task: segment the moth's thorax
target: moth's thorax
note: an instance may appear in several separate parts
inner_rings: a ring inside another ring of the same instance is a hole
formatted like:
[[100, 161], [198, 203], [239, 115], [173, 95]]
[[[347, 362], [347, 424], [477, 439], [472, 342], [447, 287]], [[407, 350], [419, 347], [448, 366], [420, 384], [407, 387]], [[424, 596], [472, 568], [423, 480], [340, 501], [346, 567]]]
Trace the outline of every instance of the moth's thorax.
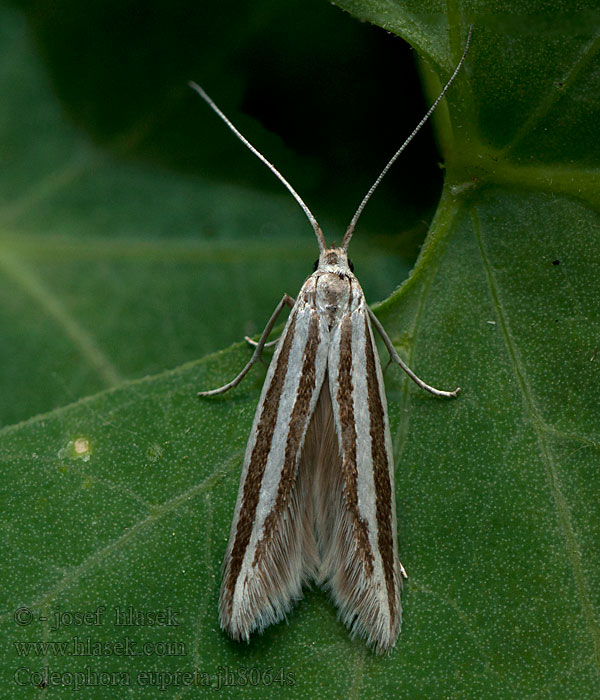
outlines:
[[332, 325], [348, 311], [351, 300], [351, 280], [347, 277], [338, 276], [337, 274], [328, 272], [322, 273], [316, 272], [315, 304], [319, 313], [328, 319], [330, 325]]
[[327, 320], [330, 327], [336, 324], [343, 316], [357, 308], [363, 297], [360, 285], [350, 269], [347, 258], [346, 253], [340, 249], [332, 248], [321, 253], [317, 269], [307, 280], [302, 290], [301, 295], [306, 303], [314, 307], [321, 317]]

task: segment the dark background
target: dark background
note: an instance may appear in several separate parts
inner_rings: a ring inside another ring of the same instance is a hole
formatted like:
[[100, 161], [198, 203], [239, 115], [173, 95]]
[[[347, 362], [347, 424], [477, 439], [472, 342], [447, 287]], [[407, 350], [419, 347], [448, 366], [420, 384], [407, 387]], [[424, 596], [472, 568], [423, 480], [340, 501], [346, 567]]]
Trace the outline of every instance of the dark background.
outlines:
[[[251, 141], [284, 173], [318, 218], [332, 219], [343, 230], [371, 183], [426, 110], [412, 49], [401, 39], [354, 18], [323, 0], [198, 2], [157, 0], [29, 2], [12, 3], [24, 10], [55, 88], [69, 118], [100, 144], [136, 159], [149, 160], [179, 171], [195, 172], [280, 193], [283, 187], [237, 141], [186, 84], [190, 78], [201, 84]], [[396, 251], [413, 260], [424, 235], [441, 190], [442, 173], [429, 124], [395, 165], [360, 221], [371, 235], [404, 232]]]

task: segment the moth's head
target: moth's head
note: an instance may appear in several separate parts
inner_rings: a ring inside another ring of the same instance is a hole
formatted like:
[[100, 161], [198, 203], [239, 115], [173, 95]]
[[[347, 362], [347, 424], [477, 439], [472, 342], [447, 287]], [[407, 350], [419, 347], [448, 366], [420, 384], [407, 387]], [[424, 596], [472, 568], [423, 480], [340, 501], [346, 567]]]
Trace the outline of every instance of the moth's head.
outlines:
[[353, 272], [354, 267], [345, 250], [341, 248], [332, 247], [322, 250], [319, 258], [314, 262], [313, 271], [325, 272], [337, 274], [341, 276], [349, 275]]

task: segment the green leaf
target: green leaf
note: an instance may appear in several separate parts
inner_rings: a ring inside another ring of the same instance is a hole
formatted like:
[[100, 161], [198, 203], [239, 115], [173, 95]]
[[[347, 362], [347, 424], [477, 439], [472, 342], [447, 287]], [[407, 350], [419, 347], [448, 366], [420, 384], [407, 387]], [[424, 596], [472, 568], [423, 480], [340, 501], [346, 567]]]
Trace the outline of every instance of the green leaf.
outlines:
[[[44, 23], [52, 25], [51, 10], [32, 21], [45, 53], [53, 59], [42, 65], [24, 20], [5, 10], [1, 31], [4, 60], [0, 66], [0, 85], [4, 109], [2, 132], [6, 165], [0, 172], [2, 207], [0, 214], [0, 359], [3, 369], [0, 381], [0, 424], [7, 425], [66, 404], [123, 381], [172, 368], [259, 331], [285, 289], [297, 289], [311, 269], [317, 252], [312, 231], [294, 201], [268, 171], [235, 139], [186, 84], [191, 72], [207, 73], [206, 65], [172, 76], [173, 87], [152, 116], [138, 115], [139, 122], [115, 133], [103, 128], [100, 107], [84, 125], [88, 131], [100, 131], [103, 144], [95, 145], [60, 112], [68, 108], [74, 120], [82, 121], [81, 109], [68, 90], [64, 105], [57, 100], [44, 70], [53, 71], [58, 82], [72, 76], [74, 57], [66, 67], [54, 55], [56, 43], [44, 44]], [[379, 235], [379, 240], [359, 240], [356, 251], [370, 300], [386, 298], [408, 272], [410, 259], [391, 235]], [[178, 163], [179, 173], [151, 155], [160, 147], [165, 151], [178, 146], [181, 113], [190, 123], [187, 140], [211, 162], [211, 148], [224, 143], [232, 182], [225, 182], [215, 168], [201, 166], [195, 175], [180, 171], [190, 163]], [[104, 53], [91, 65], [81, 92], [106, 80], [105, 63], [110, 60]], [[135, 134], [158, 120], [163, 111], [172, 118], [152, 127], [157, 134], [140, 145]], [[66, 48], [79, 41], [79, 34], [60, 27], [59, 45]], [[327, 216], [322, 222], [331, 237], [341, 237], [342, 226]], [[245, 167], [259, 183], [234, 180]], [[250, 124], [261, 143], [277, 140]], [[276, 143], [277, 164], [292, 158]], [[115, 20], [111, 14], [103, 19], [107, 40]], [[119, 111], [128, 112], [128, 101], [117, 91]], [[260, 188], [264, 170], [273, 191]], [[414, 231], [425, 231], [423, 222], [411, 221]], [[79, 4], [71, 8], [72, 22], [82, 10]], [[226, 86], [231, 77], [224, 68], [220, 81]], [[142, 31], [136, 42], [146, 45], [149, 39]], [[171, 141], [156, 145], [165, 134], [171, 134]], [[139, 78], [130, 76], [129, 91]], [[328, 8], [339, 19], [339, 10]]]
[[[468, 60], [435, 124], [446, 165], [444, 192], [425, 245], [409, 280], [378, 309], [393, 342], [421, 377], [440, 388], [463, 387], [460, 398], [448, 402], [423, 394], [390, 366], [386, 378], [395, 450], [400, 553], [409, 576], [403, 595], [404, 625], [396, 649], [389, 658], [375, 657], [360, 640], [350, 640], [326, 594], [310, 590], [285, 624], [276, 625], [246, 646], [228, 641], [218, 629], [216, 614], [220, 568], [237, 490], [240, 463], [264, 373], [260, 368], [228, 395], [199, 402], [194, 392], [230, 379], [249, 357], [243, 345], [73, 403], [0, 432], [0, 456], [3, 464], [2, 529], [5, 565], [2, 682], [27, 697], [37, 695], [36, 676], [18, 667], [62, 672], [55, 684], [74, 682], [63, 673], [108, 671], [125, 675], [87, 682], [91, 697], [150, 696], [159, 681], [170, 684], [164, 697], [209, 695], [220, 677], [229, 682], [221, 696], [468, 698], [593, 698], [597, 693], [600, 666], [599, 591], [599, 377], [600, 369], [598, 165], [598, 23], [586, 4], [530, 7], [528, 17], [512, 15], [510, 4], [488, 10], [417, 3], [347, 2], [339, 5], [406, 38], [422, 55], [421, 71], [431, 97], [447, 78], [460, 55], [470, 21], [475, 27]], [[92, 148], [65, 124], [28, 156], [26, 127], [40, 130], [52, 100], [36, 65], [28, 89], [41, 100], [27, 100], [27, 119], [5, 119], [15, 128], [13, 168], [6, 178], [1, 258], [5, 348], [19, 348], [24, 371], [47, 358], [86, 357], [90, 379], [70, 377], [62, 398], [177, 364], [176, 354], [161, 365], [161, 348], [180, 335], [164, 319], [178, 313], [177, 285], [186, 298], [202, 274], [203, 297], [212, 301], [197, 316], [211, 331], [225, 324], [222, 307], [212, 316], [211, 303], [229, 285], [237, 329], [247, 316], [248, 296], [263, 293], [274, 307], [280, 293], [261, 284], [280, 268], [292, 294], [304, 275], [289, 272], [291, 241], [306, 234], [301, 218], [288, 229], [289, 210], [281, 197], [254, 199], [246, 188], [190, 179], [144, 163], [132, 165]], [[133, 656], [60, 657], [51, 653], [21, 657], [15, 642], [68, 641], [75, 637], [93, 642], [173, 643]], [[115, 626], [115, 613], [131, 609], [147, 612], [170, 610], [176, 624]], [[7, 56], [22, 56], [26, 38], [18, 19], [5, 11], [1, 27]], [[219, 235], [199, 241], [181, 220], [173, 243], [155, 179], [173, 217], [191, 217]], [[279, 222], [267, 244], [240, 245], [235, 232], [260, 221]], [[131, 324], [114, 360], [109, 319], [121, 312]], [[67, 623], [70, 613], [90, 611], [89, 622], [52, 631], [50, 623], [61, 610]], [[4, 85], [22, 84], [22, 67], [3, 61]], [[61, 402], [56, 390], [34, 380], [51, 407]], [[362, 280], [362, 257], [359, 232], [351, 253]], [[17, 401], [24, 382], [15, 371], [10, 397]], [[115, 210], [111, 235], [105, 235], [107, 201]], [[245, 273], [247, 256], [257, 258], [259, 277]], [[173, 674], [198, 670], [198, 687], [188, 690], [191, 678]], [[190, 332], [188, 354], [179, 349], [181, 363], [194, 357]], [[36, 403], [26, 400], [21, 415], [32, 416]], [[159, 673], [152, 688], [143, 687], [150, 671]], [[30, 173], [36, 172], [35, 188], [24, 187]], [[149, 322], [131, 322], [149, 308]], [[173, 277], [165, 298], [160, 280]], [[386, 255], [375, 250], [374, 270]], [[107, 609], [96, 625], [98, 605]]]

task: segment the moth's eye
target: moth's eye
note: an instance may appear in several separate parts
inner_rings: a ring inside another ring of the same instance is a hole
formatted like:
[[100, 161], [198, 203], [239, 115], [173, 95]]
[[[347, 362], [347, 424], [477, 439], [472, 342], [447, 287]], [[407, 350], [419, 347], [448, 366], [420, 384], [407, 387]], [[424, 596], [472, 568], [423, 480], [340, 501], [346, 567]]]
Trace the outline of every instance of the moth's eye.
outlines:
[[354, 273], [354, 266], [352, 261], [348, 258], [348, 265], [352, 273], [353, 271]]
[[316, 272], [318, 268], [319, 262], [319, 258], [317, 258], [314, 263], [313, 266], [313, 272]]

